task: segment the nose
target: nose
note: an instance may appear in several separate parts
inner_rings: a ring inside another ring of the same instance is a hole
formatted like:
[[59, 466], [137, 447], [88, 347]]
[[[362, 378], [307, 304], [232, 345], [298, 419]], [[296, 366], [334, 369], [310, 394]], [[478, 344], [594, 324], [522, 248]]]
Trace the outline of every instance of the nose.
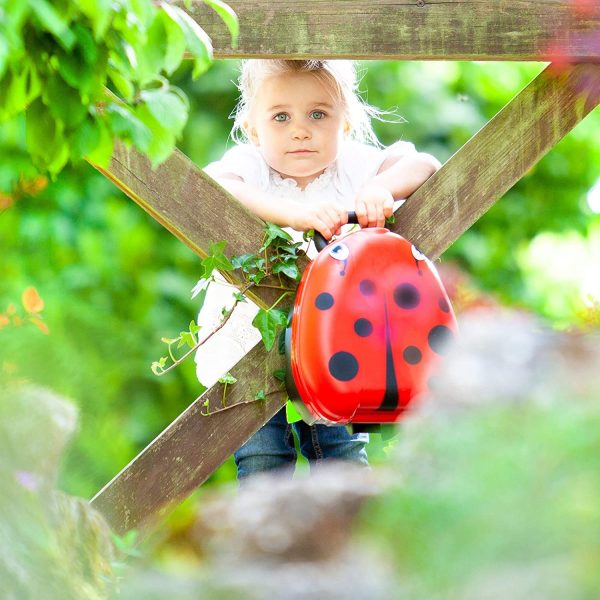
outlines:
[[311, 138], [310, 128], [306, 125], [302, 123], [296, 123], [293, 129], [292, 134], [293, 139], [298, 140], [306, 140]]

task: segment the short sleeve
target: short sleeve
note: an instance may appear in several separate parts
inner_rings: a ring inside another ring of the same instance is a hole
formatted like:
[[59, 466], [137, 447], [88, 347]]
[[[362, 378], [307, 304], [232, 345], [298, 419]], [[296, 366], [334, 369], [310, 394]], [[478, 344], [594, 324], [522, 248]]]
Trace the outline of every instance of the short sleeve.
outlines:
[[380, 149], [372, 146], [353, 141], [349, 141], [343, 145], [338, 156], [338, 171], [343, 187], [351, 190], [354, 195], [368, 180], [375, 176], [383, 163], [389, 156], [403, 156], [416, 153], [414, 144], [404, 141], [398, 141], [388, 147]]
[[259, 151], [255, 146], [248, 144], [238, 144], [226, 152], [221, 159], [208, 164], [202, 171], [214, 178], [227, 174], [233, 174], [239, 176], [246, 183], [263, 188], [268, 185], [269, 177], [268, 167]]

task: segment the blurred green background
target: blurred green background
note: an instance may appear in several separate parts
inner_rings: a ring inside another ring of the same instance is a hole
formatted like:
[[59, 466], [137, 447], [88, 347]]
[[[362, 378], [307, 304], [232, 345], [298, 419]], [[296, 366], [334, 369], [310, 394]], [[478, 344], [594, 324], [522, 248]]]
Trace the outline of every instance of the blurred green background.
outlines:
[[[67, 454], [60, 486], [69, 493], [90, 498], [199, 395], [193, 360], [161, 379], [150, 372], [150, 363], [163, 355], [162, 335], [171, 337], [186, 327], [197, 311], [189, 293], [199, 276], [199, 259], [86, 163], [68, 169], [46, 186], [36, 175], [24, 152], [22, 123], [3, 123], [0, 133], [0, 314], [11, 302], [18, 306], [23, 289], [34, 285], [45, 302], [44, 316], [49, 336], [34, 327], [4, 327], [0, 332], [0, 372], [4, 378], [24, 379], [42, 384], [74, 400], [80, 409], [80, 431]], [[591, 328], [599, 325], [600, 266], [600, 110], [592, 113], [516, 185], [442, 257], [442, 266], [453, 263], [466, 273], [473, 288], [496, 297], [501, 302], [538, 313], [558, 328]], [[406, 123], [375, 123], [375, 129], [384, 145], [405, 138], [444, 162], [544, 68], [541, 63], [359, 62], [363, 77], [361, 87], [368, 102], [386, 110], [396, 108]], [[191, 116], [179, 147], [200, 166], [218, 158], [233, 142], [228, 139], [235, 100], [238, 61], [219, 61], [201, 78], [192, 82], [188, 66], [181, 69], [173, 81], [185, 90], [192, 103]], [[231, 458], [209, 481], [208, 486], [236, 478]], [[374, 446], [375, 459], [382, 452]]]

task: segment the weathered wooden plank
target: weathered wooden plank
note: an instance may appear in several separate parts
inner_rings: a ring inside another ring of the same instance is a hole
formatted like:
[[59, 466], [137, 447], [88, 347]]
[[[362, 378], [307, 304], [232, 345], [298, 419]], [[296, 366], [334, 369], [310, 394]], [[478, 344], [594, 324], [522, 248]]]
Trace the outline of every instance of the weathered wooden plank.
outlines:
[[216, 57], [223, 58], [251, 57], [286, 58], [420, 59], [554, 61], [567, 55], [580, 62], [600, 61], [600, 3], [596, 0], [314, 0], [228, 0], [239, 17], [241, 30], [238, 47], [232, 50], [230, 36], [225, 26], [211, 10], [199, 0], [193, 0], [189, 13], [209, 34], [213, 41]]
[[584, 64], [558, 70], [550, 65], [526, 87], [489, 122], [449, 159], [445, 165], [410, 197], [408, 201], [397, 211], [394, 230], [407, 237], [432, 259], [439, 257], [452, 243], [478, 219], [537, 162], [595, 107], [600, 103], [600, 65]]
[[[255, 252], [261, 247], [264, 233], [264, 222], [248, 210], [212, 179], [206, 175], [184, 154], [176, 150], [167, 161], [154, 170], [146, 157], [121, 143], [117, 143], [109, 166], [105, 169], [93, 165], [155, 219], [202, 258], [206, 257], [210, 244], [222, 240], [229, 241], [224, 253], [229, 256]], [[264, 308], [271, 305], [281, 294], [280, 290], [263, 287], [249, 290], [247, 296]], [[236, 285], [244, 284], [237, 274], [224, 272], [224, 277]], [[278, 285], [277, 278], [263, 283]], [[306, 260], [301, 260], [299, 265], [306, 266]]]
[[281, 382], [273, 377], [273, 371], [284, 367], [284, 357], [279, 355], [276, 346], [268, 355], [262, 344], [258, 344], [231, 370], [238, 383], [228, 386], [225, 402], [230, 405], [253, 399], [259, 390], [265, 390], [267, 400], [238, 405], [234, 408], [206, 416], [200, 414], [200, 410], [207, 411], [203, 404], [208, 398], [211, 411], [221, 408], [223, 385], [218, 383], [199, 398], [91, 500], [92, 505], [103, 513], [114, 531], [121, 534], [133, 528], [145, 530], [159, 517], [187, 497], [260, 427], [270, 419], [286, 402]]

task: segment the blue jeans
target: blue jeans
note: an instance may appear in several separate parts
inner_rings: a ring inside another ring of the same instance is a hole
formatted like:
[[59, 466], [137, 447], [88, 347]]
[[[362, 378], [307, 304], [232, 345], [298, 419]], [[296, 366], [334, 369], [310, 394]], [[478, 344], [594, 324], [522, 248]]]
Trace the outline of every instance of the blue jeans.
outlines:
[[350, 434], [345, 426], [308, 425], [301, 421], [291, 424], [287, 423], [285, 407], [283, 408], [245, 443], [234, 455], [239, 481], [253, 474], [275, 470], [286, 472], [291, 476], [294, 471], [297, 455], [293, 439], [292, 427], [296, 432], [302, 455], [307, 458], [312, 467], [325, 460], [346, 460], [369, 466], [365, 446], [369, 439], [369, 433]]

